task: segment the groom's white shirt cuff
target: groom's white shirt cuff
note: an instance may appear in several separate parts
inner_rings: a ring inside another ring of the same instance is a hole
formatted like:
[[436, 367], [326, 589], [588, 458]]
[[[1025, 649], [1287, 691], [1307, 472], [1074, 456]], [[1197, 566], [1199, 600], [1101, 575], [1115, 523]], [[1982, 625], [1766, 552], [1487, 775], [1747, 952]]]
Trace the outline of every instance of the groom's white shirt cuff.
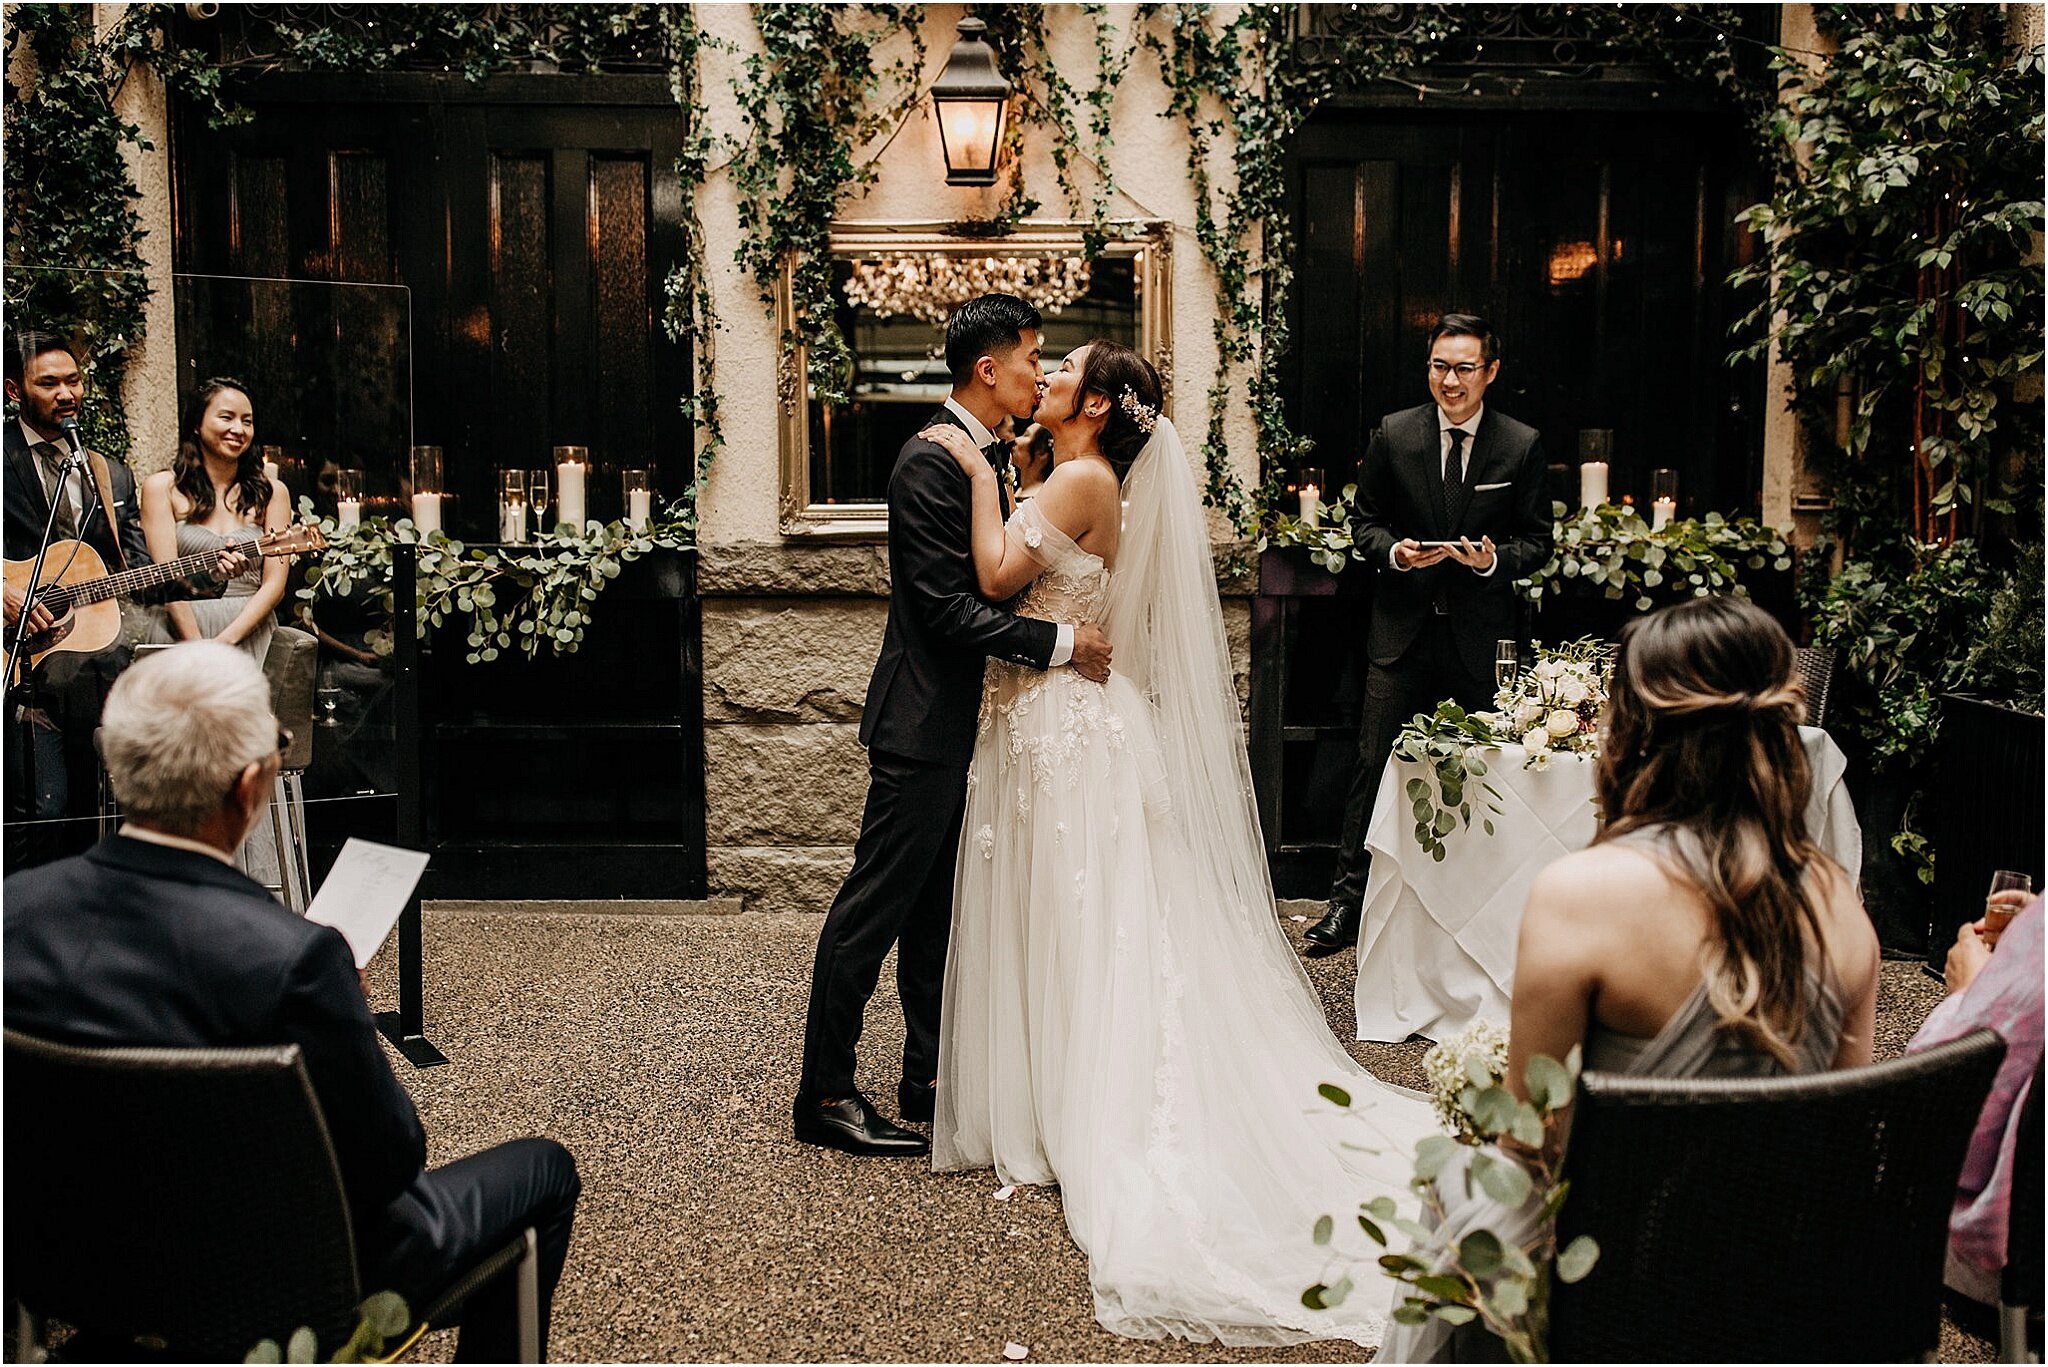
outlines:
[[[1411, 567], [1402, 564], [1398, 557], [1398, 548], [1390, 550], [1389, 561], [1392, 568], [1401, 572], [1409, 572]], [[1497, 552], [1495, 558], [1484, 570], [1473, 570], [1478, 577], [1490, 577], [1498, 567], [1498, 557]]]
[[1054, 668], [1071, 662], [1073, 651], [1075, 628], [1069, 624], [1058, 624], [1055, 646], [1049, 661], [1048, 668]]

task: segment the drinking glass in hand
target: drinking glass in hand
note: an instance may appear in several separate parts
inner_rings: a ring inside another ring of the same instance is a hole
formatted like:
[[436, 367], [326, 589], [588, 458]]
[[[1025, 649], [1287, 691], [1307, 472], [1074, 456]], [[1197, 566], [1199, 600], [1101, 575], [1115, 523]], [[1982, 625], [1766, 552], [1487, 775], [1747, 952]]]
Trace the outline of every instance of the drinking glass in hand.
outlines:
[[2032, 899], [2033, 887], [2030, 874], [1998, 869], [1992, 876], [1982, 923], [1982, 938], [1993, 947], [2012, 920]]
[[1497, 640], [1495, 658], [1495, 677], [1497, 690], [1507, 688], [1514, 680], [1518, 671], [1519, 652], [1517, 642], [1509, 639]]

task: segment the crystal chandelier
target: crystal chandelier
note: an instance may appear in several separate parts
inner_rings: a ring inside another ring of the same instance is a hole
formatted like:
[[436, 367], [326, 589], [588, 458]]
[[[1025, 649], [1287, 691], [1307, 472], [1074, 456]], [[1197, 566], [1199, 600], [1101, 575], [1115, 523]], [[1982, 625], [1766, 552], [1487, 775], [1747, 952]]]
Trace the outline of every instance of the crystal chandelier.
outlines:
[[906, 314], [934, 325], [943, 325], [958, 306], [977, 295], [999, 292], [1021, 297], [1042, 313], [1056, 314], [1089, 290], [1092, 270], [1086, 260], [1070, 256], [1012, 257], [964, 257], [941, 255], [898, 255], [855, 261], [844, 291], [849, 302], [883, 318]]

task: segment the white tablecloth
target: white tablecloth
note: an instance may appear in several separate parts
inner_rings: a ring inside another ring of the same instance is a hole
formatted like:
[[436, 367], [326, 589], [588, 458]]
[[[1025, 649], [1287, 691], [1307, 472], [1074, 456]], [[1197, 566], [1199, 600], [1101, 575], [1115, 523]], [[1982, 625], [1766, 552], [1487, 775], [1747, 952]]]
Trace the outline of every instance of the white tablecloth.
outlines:
[[[1492, 836], [1481, 827], [1485, 797], [1472, 786], [1473, 824], [1447, 835], [1445, 859], [1434, 862], [1416, 841], [1407, 781], [1422, 776], [1435, 792], [1435, 776], [1423, 765], [1393, 757], [1383, 774], [1365, 841], [1373, 859], [1363, 906], [1355, 997], [1359, 1040], [1399, 1041], [1415, 1035], [1442, 1040], [1481, 1016], [1506, 1026], [1519, 926], [1528, 892], [1538, 871], [1558, 857], [1586, 847], [1595, 832], [1591, 760], [1554, 755], [1543, 769], [1527, 770], [1517, 750], [1489, 762], [1488, 779], [1501, 798]], [[1846, 759], [1824, 731], [1801, 727], [1815, 783], [1806, 818], [1821, 848], [1856, 876], [1861, 868], [1862, 836], [1843, 781]]]

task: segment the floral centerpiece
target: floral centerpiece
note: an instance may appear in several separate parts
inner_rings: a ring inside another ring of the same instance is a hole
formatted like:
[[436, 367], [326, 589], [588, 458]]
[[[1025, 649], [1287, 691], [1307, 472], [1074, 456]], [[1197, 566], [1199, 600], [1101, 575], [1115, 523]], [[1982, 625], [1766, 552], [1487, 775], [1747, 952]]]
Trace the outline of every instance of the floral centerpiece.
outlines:
[[1591, 758], [1597, 753], [1600, 714], [1604, 709], [1615, 647], [1606, 643], [1584, 638], [1547, 650], [1538, 643], [1535, 665], [1500, 683], [1493, 710], [1466, 712], [1457, 702], [1442, 702], [1433, 714], [1418, 714], [1398, 733], [1394, 755], [1431, 768], [1437, 777], [1435, 787], [1422, 777], [1410, 777], [1404, 790], [1413, 812], [1417, 842], [1438, 862], [1445, 858], [1444, 838], [1460, 825], [1471, 826], [1474, 782], [1490, 813], [1481, 820], [1487, 834], [1493, 834], [1491, 814], [1499, 812], [1499, 794], [1486, 780], [1489, 753], [1519, 749], [1525, 768], [1542, 768], [1558, 753]]

